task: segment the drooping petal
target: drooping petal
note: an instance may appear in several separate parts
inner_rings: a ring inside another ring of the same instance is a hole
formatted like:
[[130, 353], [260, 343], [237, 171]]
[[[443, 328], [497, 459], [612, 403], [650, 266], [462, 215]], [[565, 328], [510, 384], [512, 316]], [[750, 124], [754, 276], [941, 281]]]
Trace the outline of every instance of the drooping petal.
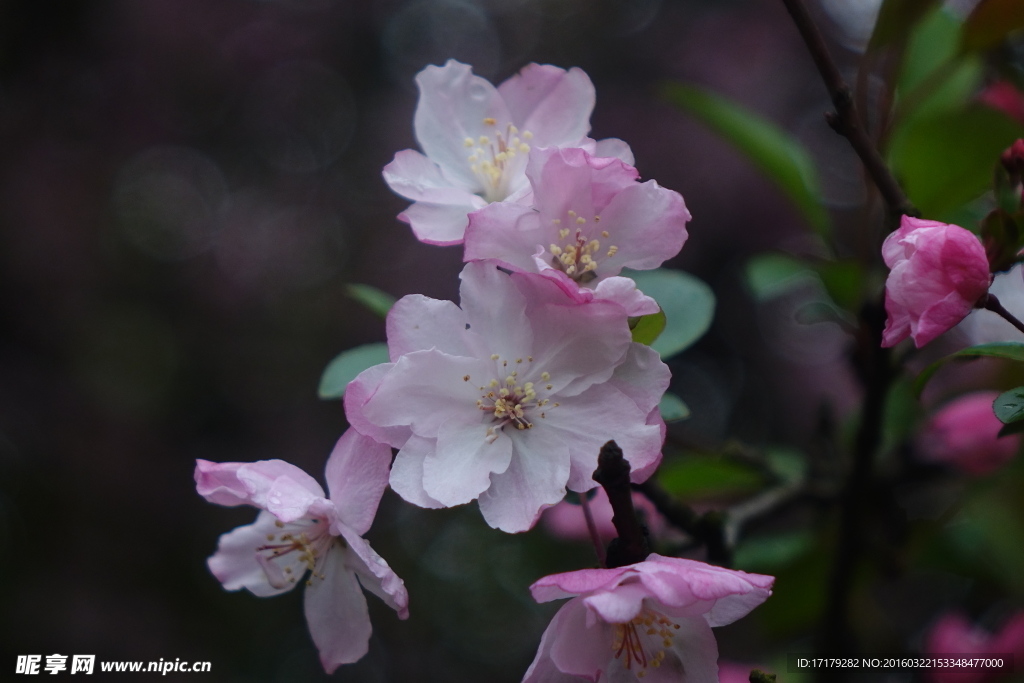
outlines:
[[418, 201], [398, 215], [399, 220], [409, 224], [415, 235], [422, 242], [438, 246], [452, 246], [462, 243], [469, 222], [468, 215], [488, 204], [485, 200], [468, 192], [454, 189], [444, 193], [437, 191], [429, 193], [430, 198]]
[[376, 392], [381, 383], [390, 370], [394, 368], [394, 363], [387, 363], [371, 367], [361, 373], [347, 386], [344, 398], [345, 413], [350, 425], [361, 433], [394, 448], [401, 448], [413, 433], [407, 425], [380, 427], [364, 417], [365, 405]]
[[612, 628], [609, 624], [598, 622], [588, 623], [587, 608], [582, 599], [573, 599], [564, 605], [552, 620], [549, 629], [553, 629], [550, 656], [551, 660], [559, 671], [596, 681], [607, 668], [614, 653], [612, 646]]
[[271, 585], [266, 573], [257, 560], [257, 549], [268, 544], [268, 537], [282, 532], [277, 525], [278, 520], [269, 512], [261, 511], [253, 524], [236, 528], [220, 537], [217, 550], [206, 562], [210, 570], [226, 590], [234, 591], [246, 588], [255, 595], [262, 597], [277, 595], [292, 589], [295, 584]]
[[360, 434], [350, 427], [338, 440], [327, 462], [325, 474], [331, 501], [334, 505], [340, 522], [352, 528], [358, 534], [366, 533], [373, 521], [379, 502], [388, 483], [391, 460], [391, 447]]
[[572, 468], [568, 483], [569, 490], [586, 491], [597, 485], [592, 477], [601, 447], [608, 441], [614, 439], [632, 468], [640, 469], [660, 456], [662, 442], [661, 433], [657, 426], [647, 424], [647, 413], [640, 410], [628, 396], [606, 383], [592, 387], [578, 396], [570, 397], [559, 396], [560, 404], [545, 411], [545, 418], [535, 431], [542, 430], [545, 438], [566, 448], [570, 452]]
[[227, 506], [235, 506], [249, 503], [249, 494], [243, 483], [237, 479], [237, 469], [246, 463], [231, 462], [225, 463], [218, 463], [197, 459], [194, 477], [198, 493], [211, 503]]
[[429, 439], [413, 435], [402, 448], [397, 455], [391, 469], [390, 482], [392, 489], [405, 500], [420, 507], [431, 509], [442, 508], [444, 505], [430, 497], [424, 489], [423, 478], [424, 461], [427, 456], [432, 454], [436, 448], [436, 439]]
[[452, 506], [467, 503], [476, 498], [491, 485], [491, 475], [507, 471], [512, 455], [512, 440], [501, 430], [495, 430], [493, 420], [482, 420], [478, 410], [474, 420], [470, 421], [461, 416], [451, 418], [442, 424], [438, 433], [436, 450], [426, 457], [423, 466], [423, 487], [429, 496], [447, 506]]
[[438, 429], [443, 422], [452, 417], [461, 418], [478, 414], [477, 400], [481, 396], [476, 382], [493, 377], [493, 370], [482, 360], [449, 355], [436, 350], [413, 352], [402, 357], [383, 379], [377, 390], [363, 408], [363, 414], [370, 423], [382, 427], [408, 425], [416, 435], [436, 438]]
[[341, 665], [358, 661], [366, 654], [372, 629], [365, 598], [354, 573], [347, 568], [345, 563], [346, 553], [339, 545], [333, 544], [325, 560], [324, 578], [312, 577], [304, 595], [305, 614], [311, 637], [319, 652], [321, 663], [329, 675]]
[[400, 357], [408, 353], [434, 348], [450, 355], [461, 356], [471, 355], [465, 342], [466, 314], [451, 301], [434, 299], [418, 294], [408, 295], [397, 301], [387, 315], [386, 328], [389, 352], [392, 362], [397, 362]]
[[316, 480], [299, 468], [289, 463], [279, 460], [269, 460], [243, 464], [237, 471], [237, 476], [249, 492], [249, 500], [251, 504], [271, 512], [281, 521], [287, 523], [305, 516], [311, 512], [322, 513], [326, 503], [324, 492]]
[[513, 120], [522, 131], [530, 131], [533, 136], [533, 144], [540, 147], [572, 144], [582, 139], [590, 130], [590, 117], [595, 101], [594, 87], [586, 73], [576, 67], [568, 71], [549, 65], [530, 64], [500, 85], [498, 90], [507, 106]]
[[565, 496], [565, 483], [569, 475], [569, 450], [538, 435], [538, 429], [518, 430], [512, 439], [514, 451], [508, 468], [500, 474], [491, 474], [490, 487], [479, 496], [479, 505], [482, 513], [489, 526], [511, 533], [517, 533], [532, 528], [545, 508], [558, 502]]
[[[584, 613], [580, 616], [585, 620], [585, 608], [577, 599], [568, 603], [557, 612], [543, 633], [537, 654], [524, 676], [523, 683], [579, 683], [580, 675], [565, 673], [559, 669], [553, 660], [551, 653], [556, 641], [565, 638], [577, 638], [575, 632], [568, 627], [577, 623], [576, 614], [581, 609]], [[561, 659], [568, 660], [565, 665], [572, 670], [582, 670], [599, 671], [596, 675], [587, 676], [581, 674], [586, 681], [597, 682], [601, 664], [606, 664], [607, 660], [599, 663], [597, 667], [591, 668], [591, 657], [587, 656], [589, 652], [570, 652], [562, 655]], [[600, 647], [601, 642], [598, 638], [588, 639], [584, 636], [578, 636], [584, 647], [589, 646], [595, 650]], [[573, 658], [574, 653], [580, 658]]]
[[490, 132], [484, 119], [493, 119], [502, 125], [510, 121], [510, 114], [496, 88], [486, 80], [472, 74], [470, 66], [451, 60], [442, 67], [428, 66], [415, 77], [420, 95], [414, 118], [414, 127], [417, 139], [427, 156], [440, 166], [444, 175], [460, 188], [475, 192], [484, 190], [467, 159], [467, 148], [464, 143], [467, 139], [474, 140]]
[[641, 570], [641, 580], [664, 605], [682, 606], [694, 600], [705, 601], [712, 605], [705, 615], [706, 621], [714, 627], [726, 625], [744, 616], [770, 596], [775, 577], [722, 568], [692, 560], [668, 557], [652, 554], [643, 565], [637, 565]]
[[365, 540], [343, 525], [337, 528], [346, 543], [345, 558], [346, 566], [355, 573], [364, 588], [378, 597], [397, 612], [399, 618], [405, 620], [409, 615], [408, 605], [409, 601], [408, 592], [403, 582], [380, 555], [375, 552]]

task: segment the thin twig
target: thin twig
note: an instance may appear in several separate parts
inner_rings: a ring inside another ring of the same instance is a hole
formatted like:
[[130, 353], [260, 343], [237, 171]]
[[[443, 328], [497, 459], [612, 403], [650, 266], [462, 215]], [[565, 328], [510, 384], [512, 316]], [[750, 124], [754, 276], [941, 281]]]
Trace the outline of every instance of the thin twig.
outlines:
[[624, 459], [622, 451], [614, 441], [608, 441], [601, 449], [598, 460], [598, 467], [593, 474], [593, 478], [605, 489], [613, 511], [612, 521], [618, 535], [608, 547], [606, 562], [609, 568], [624, 566], [644, 561], [650, 552], [647, 536], [644, 529], [640, 523], [633, 505], [629, 463]]
[[1017, 329], [1024, 333], [1024, 324], [1003, 307], [1001, 303], [995, 295], [989, 293], [980, 300], [975, 307], [982, 308], [995, 312], [1002, 317]]
[[919, 213], [906, 196], [869, 136], [858, 114], [850, 88], [841, 75], [829, 52], [823, 37], [802, 0], [782, 0], [799, 30], [824, 81], [836, 110], [826, 114], [826, 120], [836, 132], [846, 137], [862, 161], [868, 173], [878, 188], [892, 212], [918, 217]]

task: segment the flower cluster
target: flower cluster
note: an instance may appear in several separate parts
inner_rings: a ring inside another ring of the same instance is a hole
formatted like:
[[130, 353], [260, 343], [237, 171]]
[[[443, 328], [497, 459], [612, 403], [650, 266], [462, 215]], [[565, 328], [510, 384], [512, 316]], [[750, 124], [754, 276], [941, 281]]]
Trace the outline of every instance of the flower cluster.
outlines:
[[[532, 64], [497, 88], [455, 61], [419, 73], [415, 131], [423, 151], [404, 150], [383, 170], [386, 183], [414, 203], [399, 216], [424, 243], [465, 245], [459, 304], [410, 294], [397, 302], [386, 317], [389, 362], [363, 370], [346, 388], [344, 406], [350, 426], [327, 463], [328, 497], [311, 477], [284, 462], [197, 463], [197, 490], [211, 502], [226, 505], [250, 504], [263, 510], [254, 524], [224, 535], [209, 567], [228, 591], [244, 587], [261, 596], [284, 592], [305, 578], [308, 626], [328, 672], [365, 654], [370, 630], [360, 586], [381, 597], [405, 619], [408, 599], [403, 583], [363, 540], [386, 484], [408, 502], [424, 508], [450, 507], [476, 501], [490, 526], [508, 532], [525, 532], [569, 490], [582, 493], [597, 486], [593, 476], [602, 445], [613, 439], [623, 451], [635, 483], [649, 478], [659, 464], [666, 429], [658, 408], [671, 376], [656, 350], [632, 340], [630, 317], [659, 313], [659, 305], [620, 274], [623, 268], [654, 269], [681, 251], [690, 215], [681, 196], [651, 180], [641, 183], [627, 144], [614, 139], [597, 142], [587, 137], [595, 90], [584, 72]], [[545, 578], [532, 587], [538, 601], [577, 594], [550, 625], [526, 680], [551, 680], [556, 672], [595, 680], [606, 671], [610, 680], [685, 669], [690, 682], [717, 681], [717, 650], [710, 628], [737, 619], [768, 597], [772, 579], [654, 555], [645, 561], [618, 569], [590, 570]]]

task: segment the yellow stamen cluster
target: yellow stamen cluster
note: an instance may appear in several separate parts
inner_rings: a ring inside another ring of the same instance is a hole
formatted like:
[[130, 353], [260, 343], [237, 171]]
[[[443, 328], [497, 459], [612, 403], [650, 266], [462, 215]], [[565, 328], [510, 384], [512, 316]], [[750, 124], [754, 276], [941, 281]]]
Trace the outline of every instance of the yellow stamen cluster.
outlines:
[[[530, 152], [530, 146], [527, 141], [531, 140], [533, 136], [530, 131], [523, 131], [520, 138], [519, 130], [509, 122], [504, 132], [496, 130], [490, 135], [482, 135], [476, 140], [470, 137], [465, 137], [464, 146], [468, 149], [473, 149], [467, 158], [473, 173], [482, 180], [485, 188], [484, 198], [491, 202], [503, 200], [508, 191], [506, 173], [513, 159], [518, 155]], [[483, 124], [489, 128], [496, 128], [498, 123], [494, 117], [483, 118]]]
[[[583, 232], [583, 228], [577, 228], [574, 232], [567, 228], [559, 228], [558, 239], [565, 242], [561, 245], [556, 243], [549, 244], [549, 250], [552, 255], [552, 265], [560, 269], [578, 282], [588, 282], [596, 277], [595, 271], [598, 266], [598, 253], [601, 249], [601, 242], [596, 239], [591, 240]], [[567, 214], [569, 221], [579, 225], [587, 224], [587, 219], [568, 209]], [[605, 256], [609, 258], [617, 254], [618, 246], [609, 246]], [[559, 217], [551, 221], [557, 226], [563, 222]], [[608, 239], [609, 231], [601, 231], [601, 237]], [[593, 219], [595, 223], [600, 221], [600, 216], [595, 215]]]
[[[258, 547], [256, 553], [267, 553], [263, 556], [268, 560], [283, 558], [293, 552], [298, 552], [297, 560], [311, 572], [311, 578], [306, 582], [309, 586], [313, 577], [325, 579], [322, 563], [328, 549], [332, 543], [340, 540], [330, 535], [327, 525], [317, 520], [310, 520], [309, 535], [306, 531], [282, 533], [278, 538], [273, 534], [267, 534], [267, 540], [275, 544]], [[291, 566], [285, 566], [283, 570], [285, 574], [293, 574]], [[287, 581], [294, 584], [298, 577], [290, 576]], [[276, 520], [275, 525], [279, 528], [284, 528], [284, 523]], [[268, 577], [273, 585], [273, 580], [268, 573]]]
[[[672, 646], [675, 633], [679, 626], [658, 612], [646, 608], [632, 620], [624, 624], [616, 624], [612, 646], [616, 659], [622, 659], [624, 667], [628, 670], [637, 667], [636, 675], [638, 679], [645, 677], [648, 668], [659, 668], [666, 657], [665, 649]], [[660, 641], [661, 648], [656, 649], [651, 655], [644, 646], [645, 639], [648, 643]]]
[[[518, 430], [531, 429], [535, 426], [529, 419], [526, 411], [532, 408], [542, 408], [550, 404], [550, 399], [538, 399], [534, 382], [520, 383], [518, 370], [514, 370], [502, 381], [491, 379], [487, 386], [479, 387], [480, 391], [485, 392], [477, 402], [478, 409], [487, 412], [492, 412], [498, 424], [488, 429], [487, 433], [489, 442], [496, 439], [501, 428], [511, 422]], [[523, 357], [512, 360], [514, 367], [521, 367], [524, 362]], [[541, 377], [545, 382], [551, 378], [547, 371], [541, 373]], [[499, 354], [491, 354], [491, 360], [496, 361], [501, 360]], [[510, 360], [502, 360], [501, 367], [508, 368]], [[528, 363], [533, 363], [533, 356], [524, 359]], [[540, 418], [546, 418], [545, 412], [540, 412]], [[549, 391], [553, 386], [547, 383], [546, 387]]]

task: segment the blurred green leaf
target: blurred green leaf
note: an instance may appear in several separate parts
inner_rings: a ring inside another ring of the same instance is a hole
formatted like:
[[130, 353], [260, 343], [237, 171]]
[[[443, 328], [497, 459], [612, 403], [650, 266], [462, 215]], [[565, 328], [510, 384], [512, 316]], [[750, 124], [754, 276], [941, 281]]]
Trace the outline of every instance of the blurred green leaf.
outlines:
[[882, 451], [887, 452], [897, 448], [911, 436], [915, 430], [921, 417], [921, 403], [914, 391], [914, 386], [909, 378], [901, 377], [890, 386], [884, 405], [882, 429]]
[[1005, 424], [1015, 423], [1024, 419], [1024, 386], [1005, 391], [997, 397], [993, 404], [993, 409], [996, 416], [999, 420]]
[[799, 285], [819, 279], [814, 271], [799, 259], [778, 252], [770, 252], [754, 256], [747, 262], [746, 273], [747, 283], [757, 301], [765, 301], [780, 295]]
[[661, 416], [665, 422], [672, 422], [682, 420], [690, 417], [691, 412], [688, 406], [679, 397], [672, 393], [666, 392], [663, 396], [659, 404], [659, 409]]
[[908, 42], [898, 85], [901, 92], [904, 96], [924, 82], [926, 78], [943, 65], [955, 59], [962, 26], [959, 20], [940, 6], [929, 13], [913, 28]]
[[1014, 342], [998, 342], [978, 345], [964, 349], [941, 359], [926, 367], [916, 378], [913, 386], [915, 395], [919, 396], [928, 382], [938, 369], [948, 361], [956, 359], [968, 359], [984, 357], [991, 357], [1024, 362], [1024, 343]]
[[343, 398], [347, 384], [363, 371], [373, 366], [390, 361], [387, 344], [383, 343], [372, 343], [346, 350], [334, 358], [327, 366], [321, 378], [318, 390], [318, 394], [321, 399], [336, 399]]
[[659, 313], [642, 316], [631, 320], [632, 341], [650, 346], [655, 342], [666, 326], [666, 317], [663, 310], [659, 310]]
[[808, 464], [806, 459], [801, 451], [795, 449], [782, 447], [770, 447], [765, 449], [765, 455], [769, 468], [781, 481], [787, 484], [796, 484], [803, 480], [806, 475]]
[[735, 569], [756, 572], [773, 572], [790, 564], [804, 555], [813, 547], [814, 535], [806, 530], [768, 536], [762, 536], [743, 540], [736, 547], [733, 565]]
[[664, 331], [649, 345], [661, 354], [662, 359], [668, 358], [686, 349], [703, 336], [713, 320], [715, 308], [715, 296], [710, 287], [700, 279], [681, 271], [668, 269], [659, 269], [648, 271], [629, 271], [623, 274], [633, 279], [640, 291], [658, 301], [666, 320]]
[[796, 139], [769, 121], [731, 101], [697, 87], [670, 82], [662, 88], [663, 97], [691, 113], [745, 154], [758, 168], [779, 185], [802, 212], [815, 231], [827, 238], [831, 229], [828, 215], [821, 204], [817, 174], [809, 153]]
[[1010, 33], [1024, 28], [1024, 3], [1019, 0], [981, 0], [966, 19], [962, 40], [963, 50], [985, 50], [996, 46], [1005, 40]]
[[814, 267], [817, 272], [826, 290], [834, 302], [840, 307], [850, 311], [856, 311], [859, 307], [861, 302], [864, 279], [864, 270], [859, 262], [851, 259], [836, 261], [824, 261]]
[[357, 301], [382, 318], [386, 317], [391, 308], [397, 300], [394, 297], [372, 286], [363, 284], [350, 284], [346, 286], [346, 293], [353, 299]]
[[938, 0], [884, 0], [880, 9], [869, 44], [869, 50], [875, 50], [893, 44], [900, 44], [907, 40], [909, 34], [915, 23], [930, 9], [937, 4]]
[[972, 107], [935, 116], [916, 118], [906, 124], [893, 140], [890, 156], [891, 164], [909, 197], [925, 216], [938, 218], [983, 193], [991, 184], [993, 167], [1002, 151], [1020, 137], [1024, 137], [1024, 127], [998, 112], [982, 107]]
[[1024, 519], [1020, 505], [1021, 495], [1019, 482], [1012, 477], [1003, 477], [990, 486], [977, 487], [969, 496], [956, 516], [946, 527], [946, 536], [954, 550], [978, 573], [990, 575], [1003, 583], [1006, 588], [1020, 593], [1024, 592], [1024, 576], [1019, 569], [1024, 563]]
[[657, 476], [660, 482], [670, 493], [685, 498], [702, 498], [730, 494], [747, 493], [757, 489], [764, 483], [761, 475], [750, 467], [717, 457], [695, 456], [688, 456], [660, 466]]

